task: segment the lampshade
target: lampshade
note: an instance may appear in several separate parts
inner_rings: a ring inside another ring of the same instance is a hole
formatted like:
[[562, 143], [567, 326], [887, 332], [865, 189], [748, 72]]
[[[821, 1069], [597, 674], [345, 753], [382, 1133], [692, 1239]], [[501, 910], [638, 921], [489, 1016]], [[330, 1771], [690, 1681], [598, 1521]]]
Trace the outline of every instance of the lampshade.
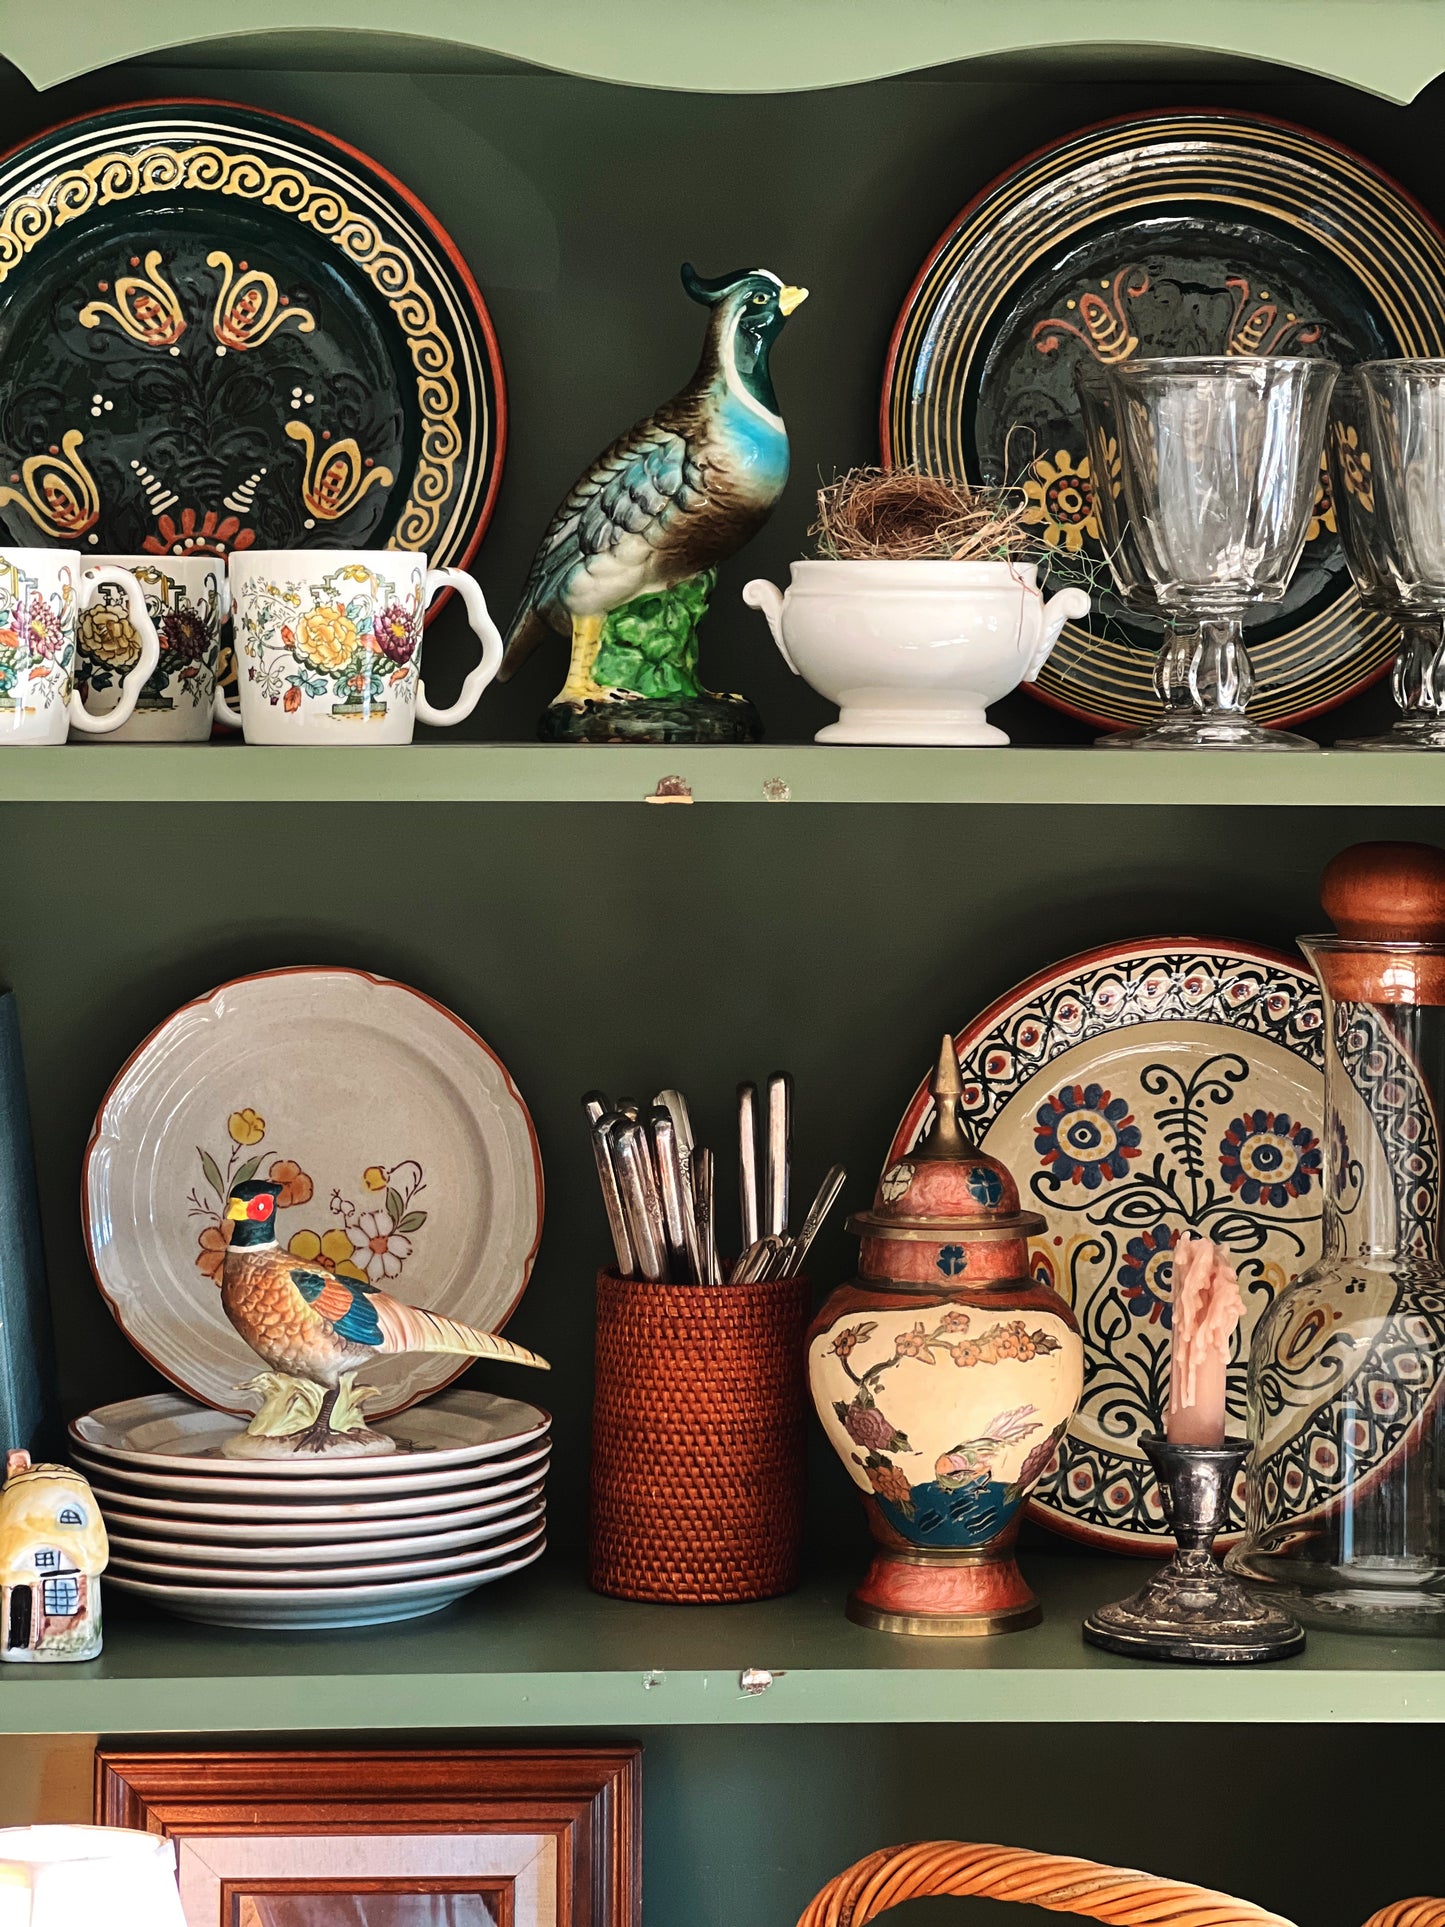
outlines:
[[177, 1886], [175, 1843], [159, 1836], [125, 1829], [59, 1825], [0, 1829], [0, 1927], [186, 1927]]

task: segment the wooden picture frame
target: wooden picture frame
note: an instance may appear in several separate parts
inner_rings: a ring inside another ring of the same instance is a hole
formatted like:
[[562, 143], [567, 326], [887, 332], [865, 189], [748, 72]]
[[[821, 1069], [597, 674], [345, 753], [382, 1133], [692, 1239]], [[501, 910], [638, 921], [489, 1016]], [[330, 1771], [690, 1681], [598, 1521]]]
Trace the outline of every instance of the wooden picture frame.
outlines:
[[433, 1917], [451, 1927], [477, 1921], [500, 1927], [640, 1927], [640, 1747], [371, 1749], [139, 1750], [100, 1747], [95, 1758], [95, 1820], [100, 1824], [136, 1828], [176, 1839], [187, 1927], [290, 1927], [290, 1920], [327, 1927], [321, 1909], [297, 1904], [303, 1897], [346, 1896], [336, 1910], [337, 1927], [401, 1927], [420, 1915], [370, 1896], [451, 1895], [454, 1905], [438, 1905]]

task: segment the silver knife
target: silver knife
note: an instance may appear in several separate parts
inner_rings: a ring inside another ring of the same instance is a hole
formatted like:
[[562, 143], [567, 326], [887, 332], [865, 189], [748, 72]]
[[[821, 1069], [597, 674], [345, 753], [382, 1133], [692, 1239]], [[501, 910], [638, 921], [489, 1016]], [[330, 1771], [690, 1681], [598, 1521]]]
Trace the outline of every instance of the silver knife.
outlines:
[[756, 1243], [761, 1234], [757, 1128], [757, 1088], [752, 1082], [738, 1085], [739, 1188], [742, 1246], [744, 1250]]
[[599, 1181], [620, 1275], [625, 1278], [635, 1276], [635, 1261], [614, 1163], [609, 1127], [615, 1121], [620, 1121], [619, 1114], [607, 1109], [595, 1118], [591, 1118], [591, 1099], [596, 1093], [583, 1100], [591, 1123], [590, 1133]]
[[792, 1080], [788, 1074], [778, 1072], [768, 1079], [767, 1215], [766, 1230], [770, 1235], [786, 1236], [788, 1223]]
[[654, 1282], [668, 1281], [667, 1249], [661, 1207], [647, 1135], [641, 1126], [625, 1119], [610, 1133], [629, 1237], [641, 1277]]

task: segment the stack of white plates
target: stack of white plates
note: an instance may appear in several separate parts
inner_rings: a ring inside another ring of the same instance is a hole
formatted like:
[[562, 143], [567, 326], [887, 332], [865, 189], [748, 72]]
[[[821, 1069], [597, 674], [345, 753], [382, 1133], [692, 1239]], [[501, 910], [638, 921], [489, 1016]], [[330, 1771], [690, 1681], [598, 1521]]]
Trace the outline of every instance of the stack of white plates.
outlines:
[[235, 1460], [220, 1456], [220, 1446], [243, 1422], [175, 1394], [152, 1395], [104, 1407], [71, 1424], [72, 1460], [89, 1481], [108, 1528], [112, 1553], [104, 1584], [144, 1598], [182, 1617], [238, 1627], [335, 1628], [401, 1620], [440, 1610], [471, 1591], [533, 1563], [545, 1548], [544, 1482], [550, 1453], [550, 1417], [535, 1406], [474, 1391], [449, 1391], [373, 1427], [397, 1439], [398, 1452], [380, 1457]]

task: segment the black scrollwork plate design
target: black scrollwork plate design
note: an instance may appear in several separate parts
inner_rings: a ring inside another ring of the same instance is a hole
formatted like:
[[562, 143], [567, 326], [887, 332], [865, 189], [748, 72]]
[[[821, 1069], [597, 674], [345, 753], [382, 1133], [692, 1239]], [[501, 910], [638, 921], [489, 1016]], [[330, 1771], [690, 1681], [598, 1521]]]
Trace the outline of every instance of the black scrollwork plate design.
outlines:
[[448, 234], [407, 190], [363, 155], [315, 129], [250, 108], [198, 100], [113, 108], [41, 134], [0, 161], [0, 530], [11, 543], [76, 547], [87, 553], [226, 554], [241, 548], [422, 549], [440, 566], [466, 561], [491, 513], [505, 440], [502, 371], [493, 329], [476, 284]]

